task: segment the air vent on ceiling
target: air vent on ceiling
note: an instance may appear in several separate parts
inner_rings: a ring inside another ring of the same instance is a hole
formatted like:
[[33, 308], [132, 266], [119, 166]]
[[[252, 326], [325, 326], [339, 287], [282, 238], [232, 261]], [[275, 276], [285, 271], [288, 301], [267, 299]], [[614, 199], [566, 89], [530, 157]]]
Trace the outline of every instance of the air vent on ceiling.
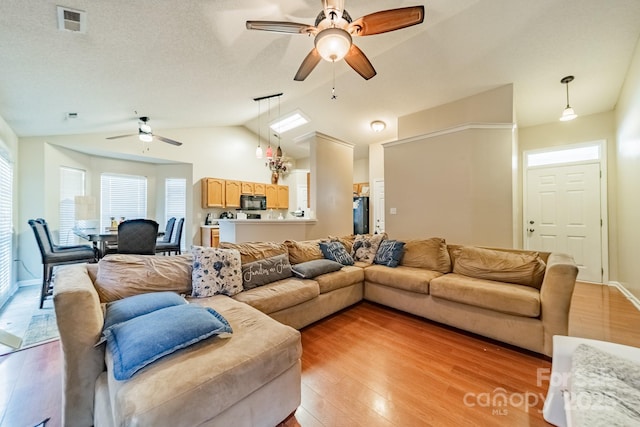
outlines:
[[57, 6], [58, 24], [58, 29], [67, 31], [85, 33], [86, 31], [86, 12], [61, 6]]

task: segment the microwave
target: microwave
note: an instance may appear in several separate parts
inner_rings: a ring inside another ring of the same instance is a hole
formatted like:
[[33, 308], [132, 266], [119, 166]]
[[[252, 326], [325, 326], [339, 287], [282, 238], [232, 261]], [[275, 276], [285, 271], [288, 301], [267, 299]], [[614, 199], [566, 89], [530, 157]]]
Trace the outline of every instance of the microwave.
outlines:
[[266, 210], [266, 196], [242, 195], [240, 197], [240, 209], [245, 210]]

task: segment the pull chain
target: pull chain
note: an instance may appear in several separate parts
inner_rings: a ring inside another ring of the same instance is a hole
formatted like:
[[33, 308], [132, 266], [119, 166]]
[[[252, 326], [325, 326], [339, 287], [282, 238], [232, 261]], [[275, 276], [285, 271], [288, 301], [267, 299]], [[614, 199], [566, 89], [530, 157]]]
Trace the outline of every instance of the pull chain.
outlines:
[[332, 94], [331, 98], [332, 100], [336, 100], [337, 98], [337, 96], [335, 92], [335, 61], [333, 61], [333, 81]]

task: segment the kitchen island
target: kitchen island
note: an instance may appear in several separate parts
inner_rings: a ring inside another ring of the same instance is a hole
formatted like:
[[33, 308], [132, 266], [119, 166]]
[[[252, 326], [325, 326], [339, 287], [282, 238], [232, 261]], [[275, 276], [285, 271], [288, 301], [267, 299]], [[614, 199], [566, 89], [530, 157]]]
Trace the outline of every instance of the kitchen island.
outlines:
[[264, 241], [281, 242], [285, 240], [307, 240], [307, 230], [316, 223], [316, 219], [300, 218], [290, 218], [286, 219], [220, 219], [218, 222], [220, 233], [220, 242], [230, 242], [235, 243], [259, 241]]

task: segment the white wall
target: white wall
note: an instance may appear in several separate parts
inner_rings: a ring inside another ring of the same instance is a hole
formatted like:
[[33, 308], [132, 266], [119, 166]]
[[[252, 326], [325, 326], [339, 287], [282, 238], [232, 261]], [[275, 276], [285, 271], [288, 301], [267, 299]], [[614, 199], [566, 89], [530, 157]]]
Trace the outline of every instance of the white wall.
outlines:
[[617, 150], [616, 155], [618, 176], [617, 177], [618, 202], [617, 211], [618, 231], [617, 254], [618, 281], [638, 298], [640, 298], [640, 264], [638, 260], [638, 251], [640, 239], [640, 229], [637, 224], [640, 217], [640, 199], [639, 195], [640, 173], [640, 41], [636, 47], [633, 59], [626, 78], [616, 110], [617, 140]]

